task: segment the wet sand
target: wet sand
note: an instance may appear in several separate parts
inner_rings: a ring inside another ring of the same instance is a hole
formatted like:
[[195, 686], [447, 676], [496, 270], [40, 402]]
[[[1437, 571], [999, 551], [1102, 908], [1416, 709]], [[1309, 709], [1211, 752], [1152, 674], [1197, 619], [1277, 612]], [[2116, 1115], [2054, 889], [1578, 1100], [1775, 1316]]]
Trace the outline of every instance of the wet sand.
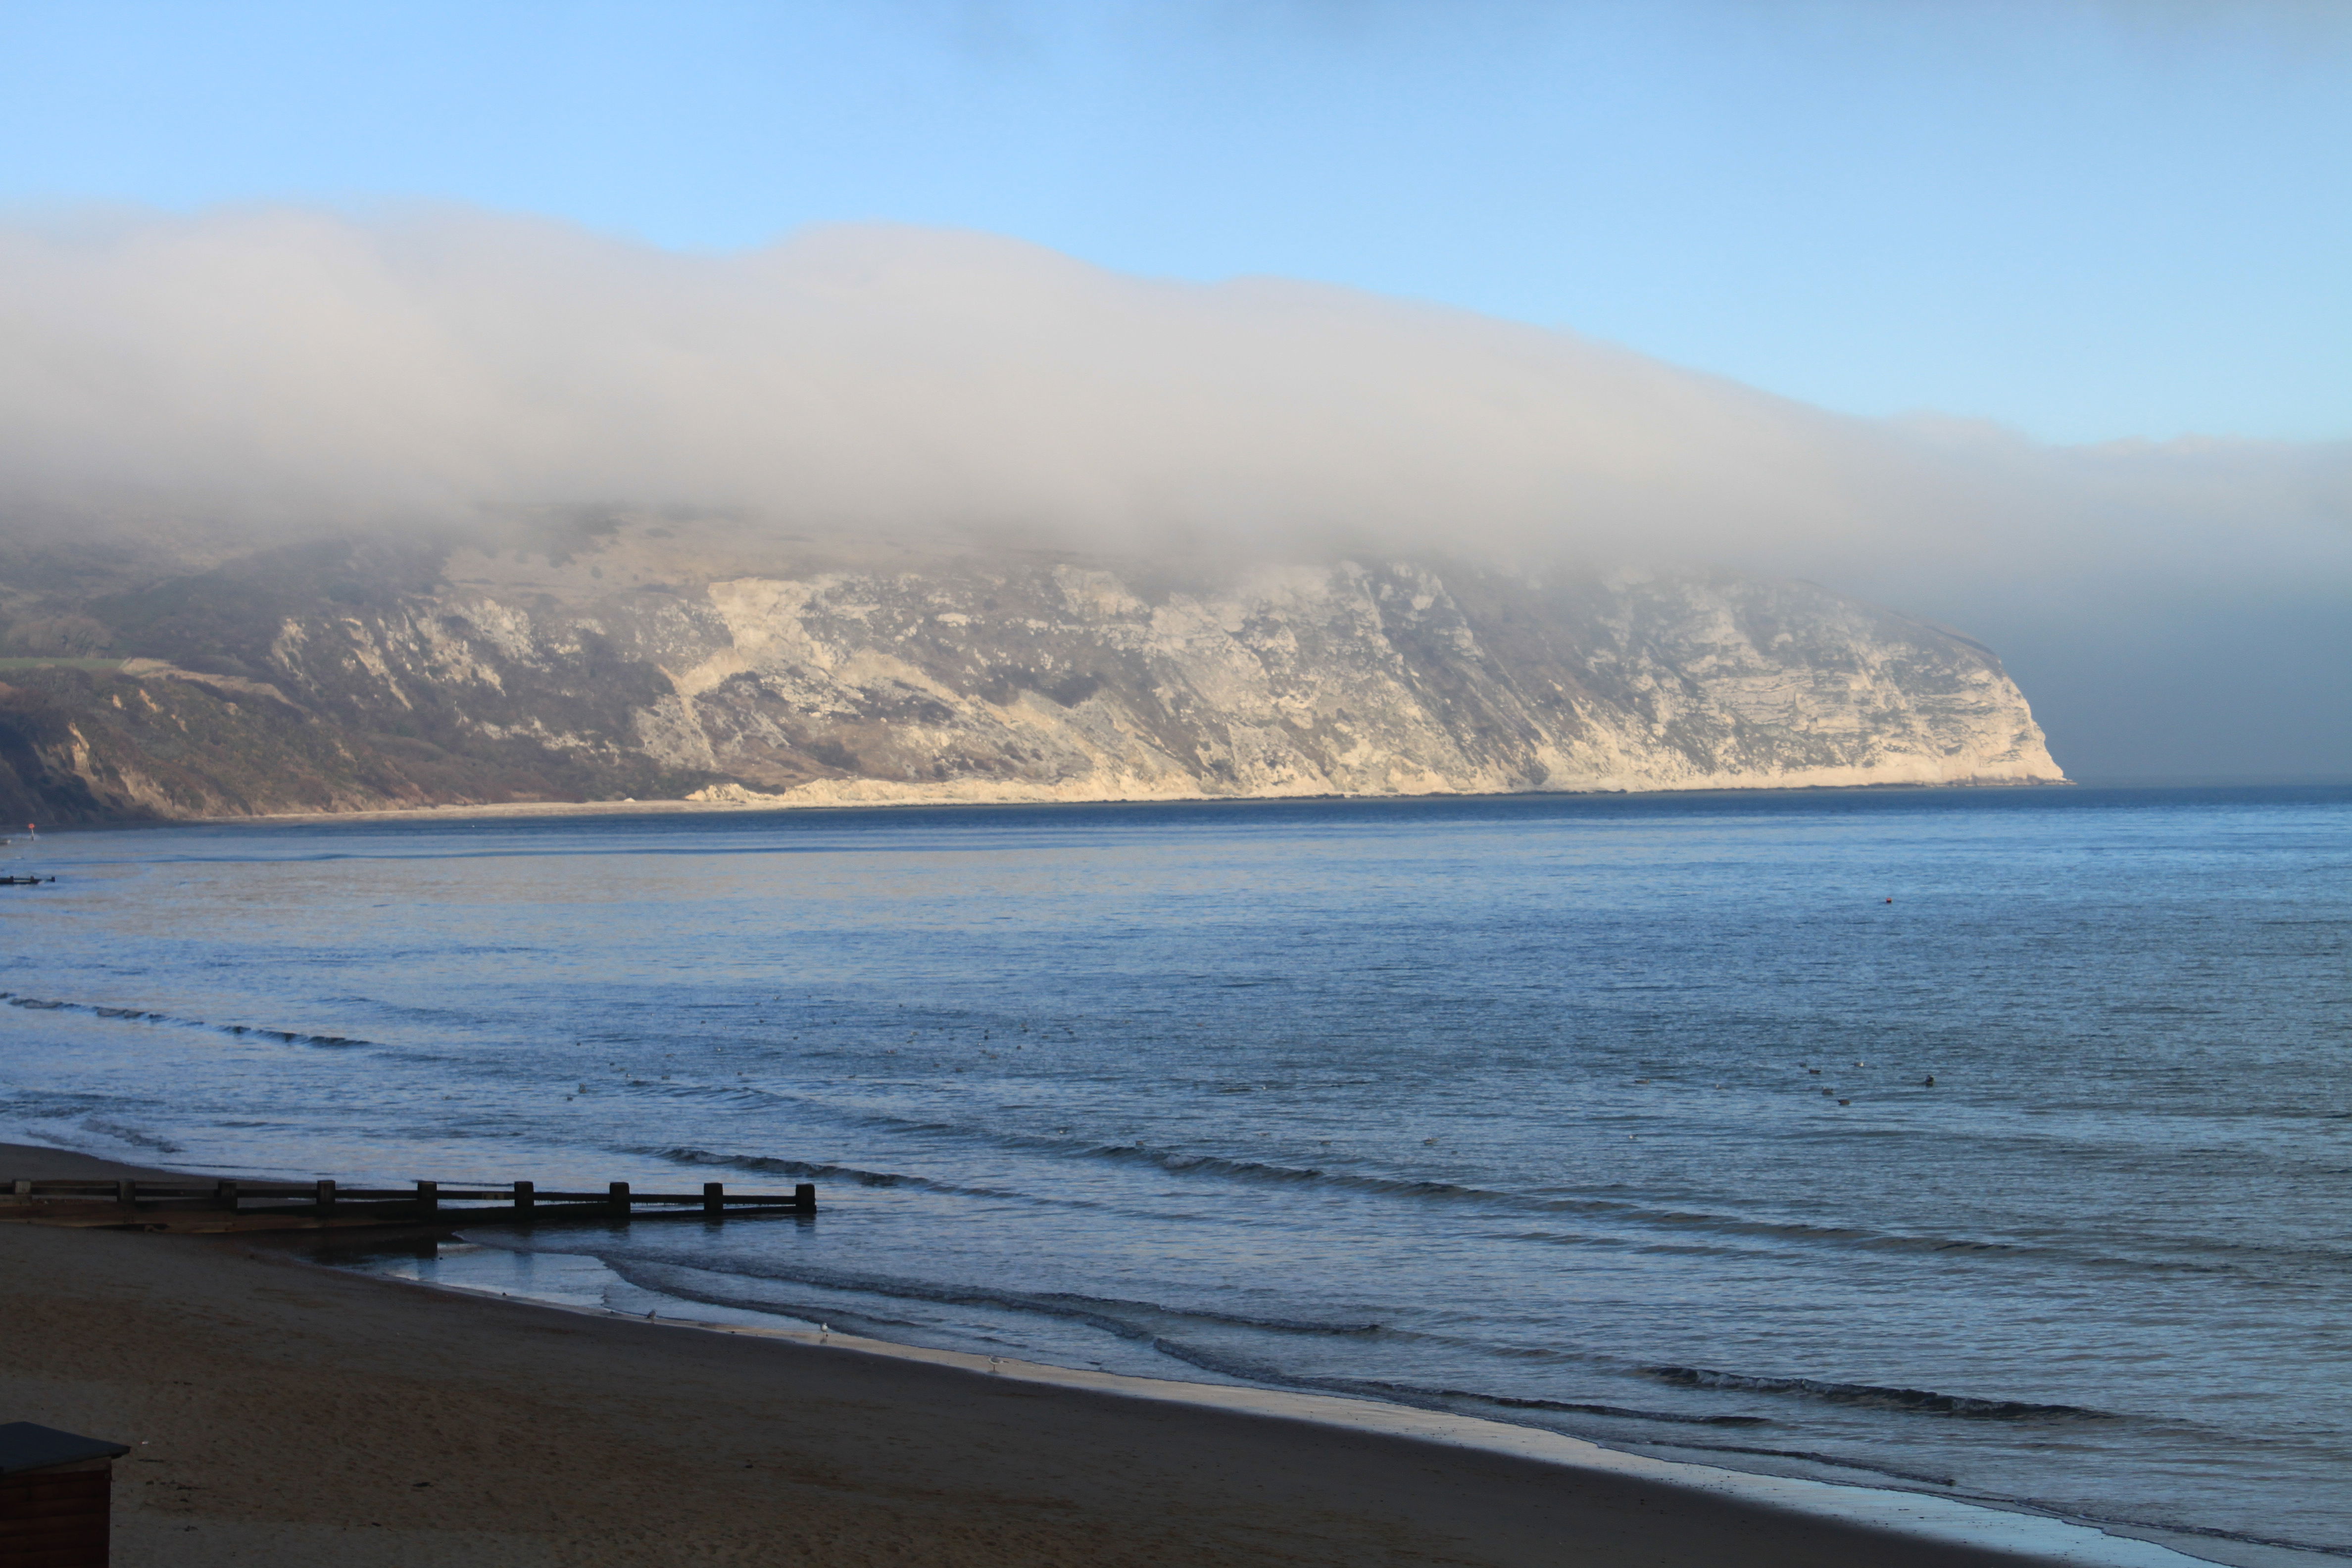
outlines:
[[[1966, 1564], [2047, 1561], [1919, 1540], [1633, 1478], [1300, 1421], [993, 1378], [958, 1367], [457, 1296], [314, 1268], [232, 1240], [0, 1225], [0, 1415], [139, 1445], [117, 1470], [117, 1565], [336, 1565], [934, 1564], [961, 1568], [1114, 1564], [1417, 1565]], [[104, 1162], [0, 1146], [9, 1175], [131, 1174]]]

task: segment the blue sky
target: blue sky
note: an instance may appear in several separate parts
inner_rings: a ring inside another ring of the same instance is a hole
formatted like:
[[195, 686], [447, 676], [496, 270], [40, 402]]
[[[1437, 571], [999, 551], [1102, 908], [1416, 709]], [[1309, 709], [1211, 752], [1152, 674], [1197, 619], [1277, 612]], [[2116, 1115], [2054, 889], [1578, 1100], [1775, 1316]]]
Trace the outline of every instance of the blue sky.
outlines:
[[2332, 440], [2352, 432], [2352, 7], [2295, 5], [1992, 3], [1746, 4], [1146, 4], [123, 5], [0, 4], [0, 200], [16, 205], [466, 201], [693, 249], [751, 247], [812, 222], [881, 219], [1005, 233], [1128, 272], [1203, 279], [1261, 272], [1331, 281], [1571, 329], [1835, 409], [1877, 415], [1936, 409], [2063, 441], [2201, 434]]

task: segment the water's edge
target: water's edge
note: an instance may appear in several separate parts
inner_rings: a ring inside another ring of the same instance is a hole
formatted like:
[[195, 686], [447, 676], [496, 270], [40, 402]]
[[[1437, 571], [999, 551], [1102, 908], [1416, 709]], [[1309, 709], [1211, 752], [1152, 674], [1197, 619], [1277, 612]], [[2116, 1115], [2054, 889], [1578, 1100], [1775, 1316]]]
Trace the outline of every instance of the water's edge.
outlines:
[[[1506, 1455], [1566, 1468], [1623, 1477], [1792, 1513], [1861, 1525], [1943, 1544], [2008, 1552], [2089, 1568], [2186, 1568], [2227, 1560], [2187, 1553], [2157, 1542], [2056, 1517], [1912, 1491], [1758, 1474], [1628, 1453], [1547, 1429], [1344, 1396], [1143, 1377], [906, 1344], [813, 1328], [767, 1327], [666, 1316], [651, 1319], [659, 1326], [912, 1362], [1034, 1384], [1205, 1408]], [[633, 1319], [633, 1314], [531, 1296], [441, 1283], [305, 1259], [306, 1266], [353, 1272], [391, 1284], [586, 1317]]]

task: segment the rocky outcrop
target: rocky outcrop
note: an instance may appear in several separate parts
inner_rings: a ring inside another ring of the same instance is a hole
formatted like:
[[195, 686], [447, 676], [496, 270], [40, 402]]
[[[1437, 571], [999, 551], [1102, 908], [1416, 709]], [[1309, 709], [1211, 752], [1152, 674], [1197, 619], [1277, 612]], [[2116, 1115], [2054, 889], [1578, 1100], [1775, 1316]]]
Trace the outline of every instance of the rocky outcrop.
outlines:
[[71, 625], [100, 655], [0, 661], [0, 798], [13, 816], [163, 817], [540, 799], [688, 798], [724, 804], [1122, 799], [2033, 782], [2060, 778], [2023, 698], [1990, 652], [1962, 637], [1801, 584], [1710, 575], [1528, 574], [1417, 560], [1268, 566], [1179, 584], [1107, 563], [979, 556], [898, 566], [711, 573], [657, 581], [658, 549], [558, 552], [532, 569], [478, 552], [316, 550], [297, 561], [256, 559], [122, 593], [39, 604], [32, 625]]

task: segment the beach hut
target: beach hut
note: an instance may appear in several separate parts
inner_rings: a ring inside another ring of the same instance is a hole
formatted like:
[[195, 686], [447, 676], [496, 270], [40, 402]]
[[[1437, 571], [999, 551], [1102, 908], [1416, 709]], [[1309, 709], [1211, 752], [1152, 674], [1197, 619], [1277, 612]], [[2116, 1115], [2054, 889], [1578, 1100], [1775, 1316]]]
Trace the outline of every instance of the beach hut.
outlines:
[[104, 1568], [109, 1561], [111, 1465], [114, 1459], [129, 1452], [127, 1446], [78, 1436], [29, 1422], [0, 1424], [0, 1563], [20, 1568]]

